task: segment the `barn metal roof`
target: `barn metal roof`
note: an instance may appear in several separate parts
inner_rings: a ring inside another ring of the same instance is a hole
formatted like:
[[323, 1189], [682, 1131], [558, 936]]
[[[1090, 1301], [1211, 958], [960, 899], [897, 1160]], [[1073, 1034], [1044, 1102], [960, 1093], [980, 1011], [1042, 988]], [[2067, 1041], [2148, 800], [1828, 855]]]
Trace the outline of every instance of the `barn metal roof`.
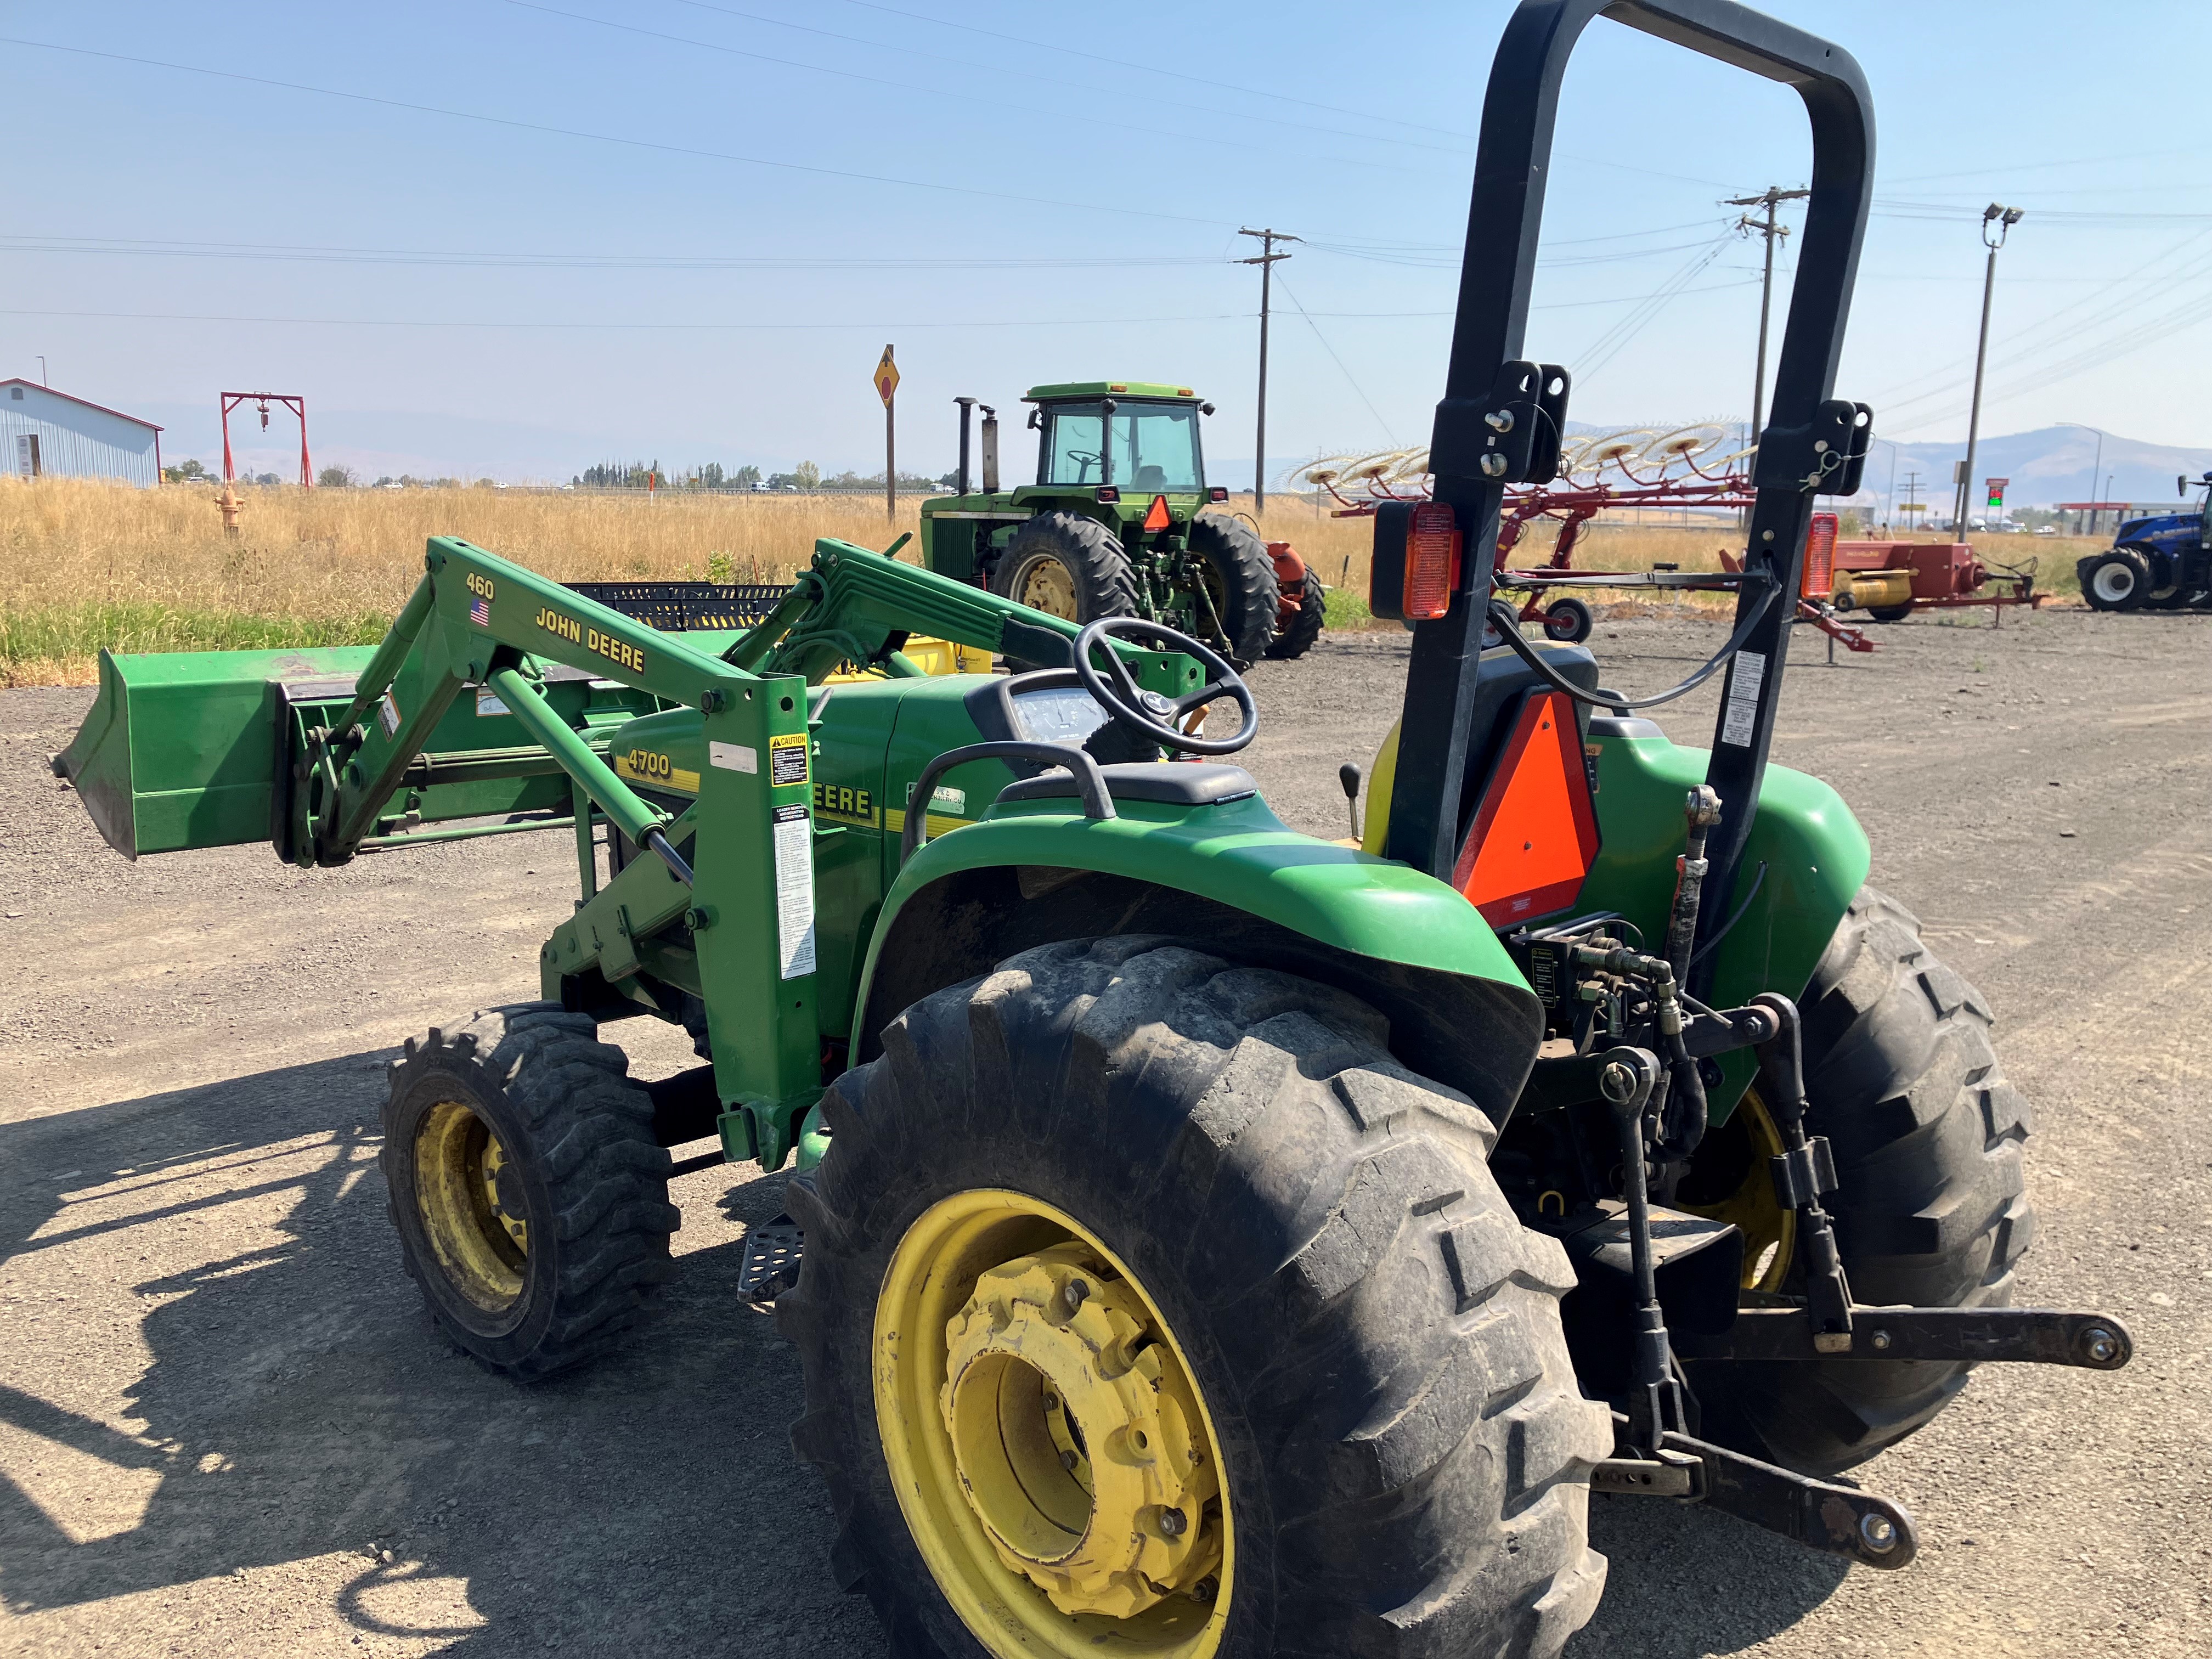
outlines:
[[21, 386], [38, 390], [48, 395], [132, 422], [157, 432], [167, 429], [157, 423], [54, 389], [21, 377], [10, 377], [0, 381], [0, 386]]

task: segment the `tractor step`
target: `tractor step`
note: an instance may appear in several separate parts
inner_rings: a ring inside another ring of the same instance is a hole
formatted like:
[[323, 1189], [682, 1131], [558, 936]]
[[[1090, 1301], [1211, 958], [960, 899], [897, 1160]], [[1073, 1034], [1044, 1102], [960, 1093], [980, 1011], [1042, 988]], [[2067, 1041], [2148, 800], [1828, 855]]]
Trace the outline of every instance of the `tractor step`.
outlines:
[[738, 1294], [742, 1300], [757, 1304], [772, 1304], [779, 1295], [797, 1283], [803, 1248], [803, 1231], [788, 1214], [780, 1214], [772, 1220], [748, 1231], [744, 1239], [739, 1273]]

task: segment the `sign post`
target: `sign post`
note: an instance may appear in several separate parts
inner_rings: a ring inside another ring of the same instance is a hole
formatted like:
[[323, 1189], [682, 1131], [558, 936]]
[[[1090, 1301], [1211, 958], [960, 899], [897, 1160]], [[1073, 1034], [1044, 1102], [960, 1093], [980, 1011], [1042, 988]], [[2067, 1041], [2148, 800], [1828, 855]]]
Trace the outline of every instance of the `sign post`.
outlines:
[[873, 374], [873, 382], [885, 409], [886, 431], [885, 494], [887, 522], [896, 522], [896, 484], [894, 398], [900, 377], [894, 360], [893, 345], [887, 343]]

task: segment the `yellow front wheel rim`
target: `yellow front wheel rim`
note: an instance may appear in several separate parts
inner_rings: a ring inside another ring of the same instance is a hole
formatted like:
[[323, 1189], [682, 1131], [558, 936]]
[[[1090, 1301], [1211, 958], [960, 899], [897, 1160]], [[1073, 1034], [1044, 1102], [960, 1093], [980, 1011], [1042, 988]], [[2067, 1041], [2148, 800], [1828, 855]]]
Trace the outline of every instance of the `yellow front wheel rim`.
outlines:
[[1018, 571], [1012, 597], [1020, 604], [1065, 620], [1080, 621], [1073, 574], [1060, 559], [1048, 555], [1036, 556]]
[[504, 1149], [483, 1119], [461, 1102], [440, 1101], [424, 1115], [415, 1138], [415, 1183], [417, 1205], [426, 1236], [445, 1274], [469, 1301], [489, 1312], [501, 1312], [520, 1299], [528, 1246], [528, 1222], [501, 1202], [500, 1176], [508, 1164]]
[[1103, 1650], [1176, 1659], [1206, 1659], [1218, 1650], [1231, 1601], [1235, 1543], [1217, 1436], [1180, 1344], [1146, 1289], [1097, 1237], [1057, 1207], [1008, 1189], [975, 1189], [941, 1200], [913, 1224], [895, 1250], [877, 1306], [872, 1364], [877, 1418], [887, 1462], [908, 1527], [936, 1582], [972, 1634], [996, 1656], [1094, 1656]]

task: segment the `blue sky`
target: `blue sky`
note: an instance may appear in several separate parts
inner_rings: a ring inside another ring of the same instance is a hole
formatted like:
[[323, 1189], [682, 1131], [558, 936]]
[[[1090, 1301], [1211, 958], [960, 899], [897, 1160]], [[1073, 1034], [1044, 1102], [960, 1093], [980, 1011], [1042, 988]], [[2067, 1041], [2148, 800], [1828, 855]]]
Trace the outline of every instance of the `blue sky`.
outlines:
[[[599, 457], [878, 467], [883, 421], [867, 377], [885, 340], [898, 345], [902, 463], [949, 465], [956, 393], [1010, 406], [1031, 382], [1128, 374], [1200, 386], [1216, 402], [1208, 453], [1250, 457], [1257, 283], [1239, 227], [1273, 224], [1308, 239], [1278, 271], [1270, 459], [1425, 441], [1443, 371], [1481, 91], [1507, 4], [1021, 5], [994, 0], [439, 0], [356, 4], [0, 4], [0, 84], [14, 155], [0, 264], [0, 374], [50, 374], [56, 386], [169, 422], [171, 456], [207, 449], [219, 389], [304, 392], [322, 450], [374, 465], [563, 478]], [[1783, 3], [1770, 8], [1856, 53], [1876, 92], [1879, 198], [1839, 392], [1872, 402], [1890, 438], [1960, 437], [1981, 275], [1978, 210], [1994, 198], [2027, 210], [2001, 265], [1985, 434], [2077, 420], [2159, 444], [2212, 445], [2212, 145], [2195, 116], [2212, 39], [2212, 8], [2180, 0], [2094, 9], [2034, 0]], [[1587, 36], [1565, 94], [1530, 351], [1577, 368], [1576, 417], [1601, 423], [1744, 417], [1750, 402], [1758, 258], [1717, 198], [1803, 180], [1808, 144], [1795, 95], [1601, 21]]]

